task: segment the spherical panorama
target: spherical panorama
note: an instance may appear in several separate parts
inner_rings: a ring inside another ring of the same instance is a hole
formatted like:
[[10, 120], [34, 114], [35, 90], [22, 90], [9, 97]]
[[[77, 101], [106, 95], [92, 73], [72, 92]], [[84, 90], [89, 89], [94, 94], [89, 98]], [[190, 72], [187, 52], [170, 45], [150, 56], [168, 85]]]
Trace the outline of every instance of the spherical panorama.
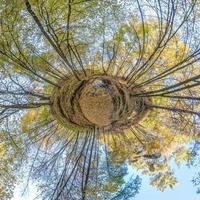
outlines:
[[141, 88], [134, 87], [134, 84], [128, 85], [126, 81], [122, 78], [109, 75], [95, 73], [90, 72], [85, 76], [82, 72], [80, 81], [75, 76], [71, 75], [62, 80], [59, 84], [60, 88], [55, 88], [51, 100], [52, 104], [51, 108], [53, 116], [62, 124], [68, 128], [74, 130], [90, 130], [97, 128], [101, 131], [115, 131], [130, 128], [135, 123], [137, 123], [144, 117], [148, 110], [148, 104], [152, 101], [148, 98], [135, 95], [140, 93], [144, 90]]

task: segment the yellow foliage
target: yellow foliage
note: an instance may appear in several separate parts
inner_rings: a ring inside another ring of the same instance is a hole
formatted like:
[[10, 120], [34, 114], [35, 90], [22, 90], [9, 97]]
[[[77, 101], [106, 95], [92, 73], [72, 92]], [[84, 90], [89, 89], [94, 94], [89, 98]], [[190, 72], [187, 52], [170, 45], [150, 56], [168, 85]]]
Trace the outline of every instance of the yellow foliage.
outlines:
[[38, 110], [36, 109], [34, 110], [32, 110], [26, 113], [21, 120], [21, 124], [22, 130], [23, 132], [27, 132], [29, 129], [29, 127], [32, 123], [37, 117], [38, 113]]
[[0, 144], [0, 161], [1, 159], [4, 155], [6, 151], [6, 145], [2, 144]]
[[50, 119], [51, 117], [49, 110], [49, 108], [44, 106], [43, 107], [28, 111], [22, 118], [21, 121], [21, 127], [23, 132], [28, 132], [30, 127], [36, 122]]

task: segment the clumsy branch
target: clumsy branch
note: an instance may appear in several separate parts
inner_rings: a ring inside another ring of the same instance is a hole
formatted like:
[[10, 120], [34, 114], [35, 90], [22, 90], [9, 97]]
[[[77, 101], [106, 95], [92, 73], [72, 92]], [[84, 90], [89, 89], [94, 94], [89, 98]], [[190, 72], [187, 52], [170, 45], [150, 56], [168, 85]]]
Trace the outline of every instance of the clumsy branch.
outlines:
[[45, 30], [42, 24], [39, 19], [35, 13], [32, 9], [30, 2], [28, 0], [24, 0], [28, 13], [29, 12], [33, 19], [36, 23], [41, 31], [45, 37], [49, 42], [54, 49], [62, 59], [65, 63], [67, 67], [69, 67], [71, 71], [78, 80], [79, 80], [78, 74], [77, 73], [74, 69], [73, 67], [68, 60], [59, 46], [53, 41], [49, 35]]
[[166, 110], [171, 111], [177, 113], [182, 113], [196, 115], [199, 117], [200, 117], [200, 112], [196, 112], [191, 110], [184, 109], [173, 107], [169, 107], [154, 105], [148, 105], [149, 108], [156, 109]]

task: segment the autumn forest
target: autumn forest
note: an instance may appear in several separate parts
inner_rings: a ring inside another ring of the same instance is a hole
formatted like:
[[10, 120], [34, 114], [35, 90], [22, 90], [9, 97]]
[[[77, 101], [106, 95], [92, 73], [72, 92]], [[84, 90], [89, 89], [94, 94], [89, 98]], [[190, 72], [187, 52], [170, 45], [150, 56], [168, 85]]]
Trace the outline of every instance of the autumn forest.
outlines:
[[[0, 200], [13, 200], [19, 183], [24, 181], [22, 190], [26, 191], [29, 186], [34, 184], [37, 189], [37, 196], [33, 199], [44, 200], [131, 200], [136, 199], [141, 190], [143, 182], [143, 177], [148, 177], [148, 185], [164, 195], [166, 190], [175, 188], [179, 182], [172, 168], [183, 165], [196, 168], [200, 165], [200, 13], [200, 2], [196, 0], [56, 0], [0, 0]], [[191, 184], [195, 188], [196, 194], [200, 194], [200, 167], [199, 172], [191, 180]], [[30, 194], [27, 200], [33, 200]]]

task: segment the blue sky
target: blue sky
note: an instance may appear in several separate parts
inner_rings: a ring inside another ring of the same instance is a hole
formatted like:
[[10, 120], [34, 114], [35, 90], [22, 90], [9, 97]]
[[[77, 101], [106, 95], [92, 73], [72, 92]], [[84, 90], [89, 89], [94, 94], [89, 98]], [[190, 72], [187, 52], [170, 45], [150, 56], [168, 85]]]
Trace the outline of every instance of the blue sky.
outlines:
[[16, 189], [15, 187], [14, 196], [12, 199], [13, 200], [33, 200], [37, 195], [37, 187], [32, 183], [30, 183], [28, 188], [24, 194], [23, 193], [23, 197], [22, 195], [24, 187], [24, 183], [20, 182], [22, 183], [18, 183]]
[[[164, 192], [160, 192], [158, 191], [154, 188], [149, 185], [149, 178], [144, 176], [142, 176], [142, 187], [139, 194], [136, 196], [135, 200], [200, 200], [200, 193], [198, 196], [196, 193], [196, 188], [194, 188], [191, 181], [196, 172], [200, 171], [200, 170], [193, 167], [194, 168], [189, 168], [184, 165], [183, 165], [179, 167], [175, 166], [173, 168], [176, 176], [178, 180], [178, 183], [176, 187], [172, 189], [169, 189]], [[12, 200], [33, 200], [36, 196], [37, 192], [37, 188], [32, 184], [30, 182], [30, 186], [29, 189], [25, 195], [24, 197], [21, 197], [20, 193], [22, 190], [21, 188], [23, 184], [20, 185], [20, 184], [16, 187], [15, 194]], [[134, 172], [135, 175], [138, 172]], [[134, 170], [130, 170], [132, 171], [131, 174]]]
[[137, 195], [135, 200], [177, 200], [200, 200], [200, 195], [196, 194], [196, 188], [194, 188], [191, 181], [193, 177], [197, 171], [195, 168], [189, 168], [184, 165], [183, 165], [179, 168], [175, 166], [174, 171], [178, 181], [178, 183], [176, 187], [172, 189], [168, 189], [164, 192], [157, 191], [156, 189], [150, 186], [149, 186], [148, 182], [149, 182], [147, 177], [143, 177], [142, 187], [139, 194]]

